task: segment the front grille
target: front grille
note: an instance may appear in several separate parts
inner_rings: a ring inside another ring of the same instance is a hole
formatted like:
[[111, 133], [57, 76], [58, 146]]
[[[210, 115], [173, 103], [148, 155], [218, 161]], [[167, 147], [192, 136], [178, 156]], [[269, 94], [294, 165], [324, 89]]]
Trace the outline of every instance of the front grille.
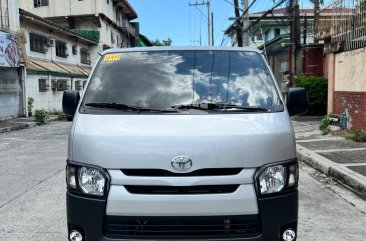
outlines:
[[243, 169], [244, 168], [209, 168], [205, 169], [201, 169], [188, 173], [176, 173], [162, 169], [123, 169], [121, 170], [125, 175], [130, 176], [137, 176], [158, 177], [182, 177], [203, 176], [221, 176], [236, 175], [240, 173]]
[[223, 238], [254, 237], [259, 235], [261, 231], [258, 215], [249, 215], [245, 216], [223, 216], [201, 217], [128, 217], [106, 216], [104, 224], [104, 234], [109, 238], [152, 239], [156, 238], [163, 239], [196, 238]]
[[130, 193], [135, 194], [170, 195], [183, 195], [206, 194], [218, 194], [233, 193], [238, 189], [239, 185], [217, 185], [195, 186], [141, 186], [129, 185], [125, 185], [126, 190]]

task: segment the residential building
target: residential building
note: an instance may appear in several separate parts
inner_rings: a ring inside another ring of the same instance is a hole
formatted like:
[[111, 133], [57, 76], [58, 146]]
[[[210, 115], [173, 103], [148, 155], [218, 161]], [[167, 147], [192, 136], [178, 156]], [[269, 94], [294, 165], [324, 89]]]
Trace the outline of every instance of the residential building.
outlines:
[[319, 32], [316, 37], [325, 41], [324, 51], [325, 57], [325, 74], [328, 79], [328, 112], [341, 115], [346, 121], [348, 129], [366, 131], [366, 40], [366, 0], [339, 0], [334, 2], [327, 8], [321, 11], [332, 11], [334, 17], [327, 22], [323, 21], [318, 25]]
[[54, 22], [60, 25], [73, 30], [78, 33], [95, 40], [99, 43], [92, 56], [97, 56], [97, 53], [108, 48], [119, 47], [132, 47], [136, 46], [139, 40], [138, 23], [130, 23], [130, 21], [137, 18], [137, 14], [127, 0], [20, 0], [20, 6], [25, 10]]
[[18, 12], [19, 4], [18, 0], [0, 0], [0, 78], [0, 119], [6, 119], [25, 114], [24, 101], [24, 69], [20, 64], [18, 41], [17, 33], [19, 28], [19, 14]]
[[[287, 8], [277, 9], [266, 15], [265, 12], [258, 12], [250, 14], [249, 19], [253, 26], [249, 29], [250, 41], [250, 46], [263, 50], [276, 77], [279, 82], [287, 80], [287, 75], [289, 72], [289, 50], [296, 41], [290, 41], [290, 27], [289, 16]], [[323, 61], [322, 56], [323, 48], [323, 44], [314, 44], [314, 10], [310, 8], [299, 9], [299, 18], [300, 28], [298, 32], [298, 47], [295, 54], [293, 71], [294, 75], [308, 75], [323, 76]], [[330, 10], [326, 10], [321, 13], [322, 21], [327, 21], [332, 18], [334, 13]], [[236, 43], [235, 28], [231, 27], [225, 32], [232, 37], [234, 45]]]
[[62, 99], [63, 91], [67, 89], [72, 89], [83, 90], [92, 67], [92, 63], [90, 55], [91, 51], [98, 46], [98, 42], [57, 24], [51, 21], [40, 17], [24, 10], [20, 9], [20, 18], [21, 34], [20, 39], [24, 39], [21, 43], [24, 50], [23, 59], [26, 66], [26, 91], [27, 97], [34, 97], [33, 110], [38, 109], [44, 109], [50, 112], [62, 111]]

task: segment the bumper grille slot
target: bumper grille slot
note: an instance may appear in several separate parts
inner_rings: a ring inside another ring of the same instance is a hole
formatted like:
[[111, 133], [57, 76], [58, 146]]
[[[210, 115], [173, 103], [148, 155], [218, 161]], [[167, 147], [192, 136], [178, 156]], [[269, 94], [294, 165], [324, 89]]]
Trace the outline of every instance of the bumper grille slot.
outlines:
[[161, 195], [184, 195], [207, 194], [220, 194], [233, 193], [238, 189], [239, 185], [218, 185], [196, 186], [141, 186], [129, 185], [125, 185], [126, 190], [130, 193], [134, 194], [138, 194]]
[[157, 177], [183, 177], [204, 176], [223, 176], [236, 175], [240, 173], [243, 169], [244, 168], [209, 168], [207, 169], [201, 169], [188, 173], [175, 173], [167, 170], [161, 169], [123, 169], [121, 170], [125, 175], [130, 176], [136, 176]]
[[259, 235], [261, 231], [259, 219], [257, 215], [248, 215], [246, 216], [230, 216], [198, 217], [125, 217], [107, 216], [105, 220], [104, 229], [105, 235], [110, 238], [161, 238], [171, 239], [186, 238], [196, 238], [200, 237], [209, 238], [217, 238], [254, 237]]

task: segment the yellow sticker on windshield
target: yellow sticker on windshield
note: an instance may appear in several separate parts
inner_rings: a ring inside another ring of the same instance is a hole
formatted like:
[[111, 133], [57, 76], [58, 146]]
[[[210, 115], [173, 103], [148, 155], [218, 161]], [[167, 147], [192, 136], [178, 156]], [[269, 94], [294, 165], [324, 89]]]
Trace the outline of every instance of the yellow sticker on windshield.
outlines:
[[105, 55], [104, 60], [104, 61], [108, 62], [109, 61], [119, 61], [121, 57], [121, 54], [119, 53], [117, 54], [109, 54]]

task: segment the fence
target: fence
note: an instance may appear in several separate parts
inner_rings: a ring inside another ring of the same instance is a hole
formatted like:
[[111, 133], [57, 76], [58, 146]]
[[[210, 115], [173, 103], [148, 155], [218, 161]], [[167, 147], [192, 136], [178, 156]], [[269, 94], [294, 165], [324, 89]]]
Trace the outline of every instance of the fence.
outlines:
[[345, 51], [366, 47], [366, 0], [334, 0], [332, 4], [320, 10], [320, 19], [318, 23], [318, 32], [316, 36], [319, 39], [324, 39], [330, 37], [332, 43], [337, 43], [340, 48]]

